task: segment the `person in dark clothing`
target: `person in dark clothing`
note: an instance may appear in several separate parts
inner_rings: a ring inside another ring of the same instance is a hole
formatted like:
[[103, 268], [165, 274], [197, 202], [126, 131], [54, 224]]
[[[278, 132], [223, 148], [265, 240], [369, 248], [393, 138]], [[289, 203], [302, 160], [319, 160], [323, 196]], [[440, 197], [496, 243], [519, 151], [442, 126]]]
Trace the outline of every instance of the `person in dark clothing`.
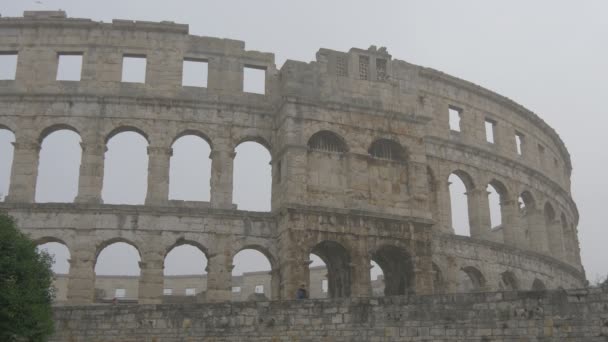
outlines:
[[305, 288], [305, 284], [301, 284], [296, 293], [296, 299], [299, 300], [306, 299], [308, 298], [308, 294]]

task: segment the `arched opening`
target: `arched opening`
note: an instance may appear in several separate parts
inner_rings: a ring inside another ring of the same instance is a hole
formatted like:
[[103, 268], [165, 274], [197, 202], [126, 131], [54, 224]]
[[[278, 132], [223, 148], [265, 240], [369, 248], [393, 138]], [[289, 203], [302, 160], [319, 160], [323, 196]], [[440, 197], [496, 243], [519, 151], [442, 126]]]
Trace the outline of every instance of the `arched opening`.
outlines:
[[43, 251], [49, 254], [53, 259], [52, 267], [51, 268], [54, 274], [53, 285], [55, 289], [55, 295], [54, 302], [63, 302], [67, 300], [67, 289], [69, 280], [70, 260], [70, 253], [68, 247], [63, 242], [55, 241], [55, 239], [51, 239], [50, 242], [45, 242], [37, 246], [37, 251]]
[[562, 211], [560, 218], [561, 229], [560, 231], [563, 237], [563, 246], [566, 259], [569, 262], [574, 262], [574, 257], [575, 253], [574, 248], [574, 238], [575, 240], [574, 234], [571, 230], [566, 217]]
[[397, 142], [392, 140], [386, 139], [376, 139], [371, 145], [368, 152], [371, 156], [375, 158], [388, 160], [399, 161], [407, 161], [407, 154], [404, 148]]
[[327, 297], [334, 298], [350, 297], [351, 285], [351, 275], [350, 256], [348, 252], [343, 246], [336, 242], [330, 241], [323, 241], [313, 247], [310, 253], [319, 257], [327, 267]]
[[15, 136], [10, 130], [2, 128], [0, 125], [0, 201], [4, 201], [5, 198], [9, 191], [11, 171], [13, 159], [14, 149], [13, 143], [15, 142]]
[[136, 300], [138, 296], [140, 271], [139, 262], [141, 261], [139, 252], [132, 244], [117, 240], [113, 242], [106, 243], [98, 253], [95, 264], [95, 300], [99, 302], [108, 301], [115, 299], [120, 301], [131, 300]]
[[372, 292], [372, 296], [377, 297], [385, 295], [385, 279], [383, 271], [376, 261], [371, 260], [370, 271], [371, 286]]
[[459, 292], [475, 292], [483, 290], [486, 282], [485, 278], [481, 272], [475, 267], [468, 266], [462, 268], [459, 273]]
[[234, 162], [233, 185], [233, 200], [239, 210], [262, 211], [270, 211], [271, 207], [272, 173], [271, 175], [271, 156], [269, 150], [261, 144], [256, 142], [248, 141], [238, 145], [235, 150], [236, 154]]
[[170, 161], [169, 199], [191, 201], [210, 201], [210, 195], [211, 161], [209, 157], [211, 152], [210, 144], [204, 139], [197, 135], [190, 134], [182, 136], [175, 141], [172, 146], [172, 155]]
[[79, 177], [82, 151], [80, 135], [71, 129], [57, 129], [43, 136], [39, 156], [38, 174], [36, 184], [35, 201], [39, 203], [50, 202], [73, 202], [78, 192]]
[[434, 263], [432, 263], [433, 277], [433, 281], [434, 293], [445, 293], [446, 291], [446, 286], [444, 278], [443, 273], [439, 267]]
[[466, 173], [459, 171], [451, 173], [448, 179], [450, 199], [451, 217], [451, 225], [453, 230], [456, 235], [467, 236], [471, 236], [471, 232], [469, 214], [469, 201], [468, 194], [473, 188], [473, 186], [469, 176]]
[[538, 279], [534, 279], [532, 286], [532, 290], [535, 291], [542, 291], [546, 290], [546, 286], [545, 285], [542, 281]]
[[120, 132], [111, 136], [107, 142], [107, 150], [105, 154], [104, 171], [102, 195], [103, 203], [110, 204], [144, 204], [147, 190], [148, 174], [148, 158], [147, 151], [148, 141], [140, 132], [128, 130]]
[[336, 202], [336, 198], [342, 198], [348, 181], [347, 178], [348, 159], [343, 157], [347, 147], [342, 137], [330, 131], [320, 131], [311, 136], [308, 142], [308, 150], [306, 164], [306, 186], [308, 190], [309, 201], [319, 206], [341, 206], [341, 202]]
[[165, 302], [173, 302], [175, 298], [179, 298], [185, 296], [195, 296], [207, 290], [207, 268], [208, 260], [204, 252], [201, 247], [184, 241], [177, 244], [166, 254], [164, 261], [164, 281], [163, 294]]
[[[533, 228], [534, 223], [532, 218], [532, 214], [535, 209], [536, 205], [531, 193], [527, 191], [523, 191], [518, 198], [518, 204], [519, 208], [520, 220], [522, 227], [524, 231], [525, 240], [528, 241], [531, 239], [534, 233]], [[535, 239], [538, 237], [534, 237]]]
[[547, 202], [544, 208], [544, 218], [547, 235], [548, 235], [549, 249], [551, 253], [554, 257], [559, 258], [563, 257], [563, 239], [561, 225], [557, 220], [556, 216], [556, 212], [551, 204]]
[[273, 284], [274, 280], [271, 272], [272, 268], [270, 259], [263, 253], [256, 249], [246, 248], [238, 252], [233, 258], [232, 283], [232, 299], [236, 301], [251, 300], [269, 300], [276, 294], [272, 291], [278, 290], [277, 284]]
[[487, 185], [486, 189], [488, 193], [488, 197], [490, 222], [490, 227], [494, 229], [502, 226], [503, 222], [503, 212], [502, 203], [506, 203], [506, 195], [507, 197], [506, 189], [503, 184], [495, 180], [493, 180]]
[[329, 296], [328, 275], [327, 266], [323, 260], [318, 256], [314, 254], [310, 254], [309, 257], [310, 264], [309, 265], [309, 277], [308, 298], [326, 298]]
[[377, 263], [383, 271], [385, 284], [384, 295], [389, 296], [402, 295], [413, 292], [414, 276], [414, 270], [412, 260], [408, 253], [404, 249], [393, 246], [383, 246], [372, 254], [371, 259]]
[[324, 130], [325, 131], [320, 131], [312, 135], [309, 140], [307, 145], [310, 150], [329, 152], [342, 153], [347, 151], [347, 147], [344, 139], [335, 133], [330, 131]]
[[501, 277], [499, 285], [499, 289], [507, 291], [515, 291], [519, 289], [519, 283], [515, 275], [510, 271], [506, 271], [501, 274]]

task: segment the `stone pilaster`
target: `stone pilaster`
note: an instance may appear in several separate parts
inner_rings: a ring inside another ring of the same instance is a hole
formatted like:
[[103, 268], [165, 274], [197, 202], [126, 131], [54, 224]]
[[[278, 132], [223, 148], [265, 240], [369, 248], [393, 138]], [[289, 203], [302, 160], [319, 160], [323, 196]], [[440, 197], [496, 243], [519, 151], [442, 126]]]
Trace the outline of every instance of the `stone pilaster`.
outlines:
[[143, 252], [142, 260], [139, 264], [140, 268], [140, 274], [138, 295], [138, 304], [158, 304], [162, 303], [163, 290], [164, 286], [164, 261], [162, 253], [153, 251]]
[[490, 211], [487, 190], [483, 189], [474, 189], [467, 192], [470, 229], [470, 233], [471, 237], [480, 238], [484, 238], [489, 232], [491, 224], [489, 212]]
[[526, 222], [528, 228], [529, 236], [529, 245], [531, 250], [543, 253], [549, 253], [548, 240], [548, 234], [546, 228], [544, 224], [543, 212], [535, 208], [526, 208], [526, 213], [523, 218]]
[[211, 168], [211, 206], [214, 208], [219, 208], [230, 209], [233, 205], [232, 201], [233, 189], [233, 168], [234, 158], [236, 154], [232, 151], [224, 150], [215, 150], [211, 152], [212, 165]]
[[298, 244], [295, 240], [295, 234], [287, 230], [282, 235], [279, 239], [279, 266], [281, 270], [280, 295], [282, 300], [291, 300], [296, 298], [296, 292], [301, 284], [305, 284], [310, 294], [310, 274], [309, 267], [312, 262], [309, 258], [309, 255], [303, 246]]
[[415, 280], [413, 284], [412, 283], [414, 292], [418, 295], [424, 295], [433, 293], [433, 277], [432, 260], [430, 255], [416, 255], [413, 261], [414, 265]]
[[280, 294], [280, 290], [281, 274], [280, 269], [277, 267], [272, 269], [269, 273], [271, 278], [271, 300], [277, 300], [281, 299]]
[[19, 139], [13, 143], [14, 147], [14, 154], [11, 172], [10, 186], [8, 195], [5, 200], [6, 202], [33, 203], [35, 200], [35, 194], [38, 170], [40, 145], [36, 142], [32, 140], [26, 141], [22, 141]]
[[564, 244], [561, 223], [559, 220], [551, 220], [546, 222], [546, 226], [548, 237], [549, 246], [549, 250], [552, 256], [557, 259], [565, 261]]
[[452, 234], [454, 233], [453, 225], [452, 224], [451, 199], [449, 187], [451, 183], [449, 181], [439, 180], [436, 183], [437, 194], [438, 217], [433, 218], [438, 222], [441, 231], [445, 233]]
[[519, 219], [518, 207], [517, 206], [518, 204], [516, 200], [512, 199], [506, 199], [500, 203], [501, 207], [501, 211], [504, 243], [508, 245], [515, 246], [521, 246], [525, 241], [524, 232], [522, 228], [522, 225]]
[[370, 256], [366, 253], [358, 253], [352, 257], [350, 265], [351, 269], [351, 297], [367, 297], [371, 296], [372, 291], [370, 273]]
[[170, 160], [172, 153], [172, 149], [163, 147], [149, 146], [148, 149], [148, 176], [147, 193], [145, 203], [147, 205], [163, 205], [168, 202], [169, 186], [169, 174]]
[[219, 253], [211, 255], [209, 254], [207, 268], [208, 273], [207, 278], [207, 291], [205, 297], [207, 301], [214, 302], [231, 300], [231, 288], [232, 284], [231, 282], [233, 265], [230, 258], [223, 251]]
[[90, 304], [94, 302], [95, 298], [95, 271], [94, 273], [95, 260], [94, 249], [91, 245], [89, 249], [85, 246], [78, 246], [72, 252], [70, 263], [69, 279], [67, 293], [67, 301], [71, 304]]
[[81, 143], [82, 151], [82, 156], [80, 170], [78, 190], [78, 194], [75, 200], [78, 203], [102, 203], [102, 199], [101, 195], [103, 183], [104, 167], [104, 156], [106, 148], [99, 144], [89, 144]]

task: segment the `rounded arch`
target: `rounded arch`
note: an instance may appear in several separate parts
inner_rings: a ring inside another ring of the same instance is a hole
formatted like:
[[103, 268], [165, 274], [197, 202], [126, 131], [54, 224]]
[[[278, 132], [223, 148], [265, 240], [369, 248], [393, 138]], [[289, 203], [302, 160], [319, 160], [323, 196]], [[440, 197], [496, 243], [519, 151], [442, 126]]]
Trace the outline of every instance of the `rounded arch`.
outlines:
[[62, 240], [58, 238], [52, 237], [44, 237], [39, 239], [34, 240], [37, 250], [44, 250], [53, 257], [52, 266], [52, 271], [56, 274], [61, 274], [65, 275], [69, 274], [70, 266], [71, 251], [67, 244]]
[[58, 243], [64, 245], [69, 248], [68, 244], [63, 239], [52, 236], [44, 236], [39, 238], [35, 238], [33, 241], [36, 246], [37, 246], [48, 243]]
[[5, 130], [10, 131], [14, 136], [15, 134], [15, 130], [13, 128], [6, 124], [2, 123], [0, 123], [0, 130]]
[[532, 284], [532, 288], [531, 286], [532, 291], [542, 291], [546, 290], [546, 286], [543, 281], [542, 281], [537, 278], [535, 278]]
[[201, 251], [206, 258], [208, 258], [209, 254], [208, 250], [203, 244], [199, 242], [194, 240], [188, 239], [182, 237], [182, 238], [177, 239], [175, 243], [166, 248], [164, 252], [163, 259], [164, 260], [171, 251], [176, 248], [185, 245], [189, 245], [195, 247]]
[[[208, 265], [208, 254], [200, 244], [187, 240], [181, 240], [167, 248], [163, 257], [163, 273], [165, 277], [165, 288], [171, 289], [173, 285], [177, 285], [172, 277], [177, 276], [183, 276], [202, 277], [207, 273]], [[201, 288], [195, 291], [200, 292]]]
[[465, 292], [482, 291], [486, 284], [486, 280], [481, 271], [475, 267], [471, 266], [461, 267], [461, 273], [465, 276], [464, 280], [462, 277], [461, 280], [460, 289]]
[[151, 143], [149, 137], [149, 135], [147, 134], [141, 129], [137, 127], [129, 125], [122, 125], [113, 129], [106, 135], [105, 140], [105, 144], [107, 145], [110, 140], [115, 136], [121, 133], [128, 132], [133, 132], [138, 134], [142, 136], [146, 141], [149, 145]]
[[106, 138], [106, 150], [104, 156], [102, 190], [101, 196], [104, 203], [111, 204], [122, 204], [139, 205], [144, 204], [148, 195], [152, 198], [155, 194], [148, 194], [148, 184], [150, 167], [150, 142], [144, 132], [135, 127], [127, 126], [121, 126], [112, 131]]
[[391, 245], [383, 245], [376, 249], [371, 255], [371, 259], [377, 263], [383, 271], [385, 286], [384, 293], [386, 296], [403, 295], [413, 291], [414, 280], [415, 274], [412, 259], [406, 249]]
[[313, 254], [317, 256], [325, 263], [327, 270], [327, 279], [328, 295], [333, 298], [350, 297], [351, 291], [351, 284], [352, 274], [350, 265], [351, 261], [350, 253], [348, 251], [343, 245], [337, 242], [329, 240], [325, 240], [318, 243], [309, 250], [309, 254]]
[[473, 178], [468, 172], [461, 169], [456, 169], [449, 173], [451, 174], [448, 175], [454, 175], [458, 177], [463, 183], [464, 184], [467, 191], [471, 191], [475, 189], [476, 187], [475, 183], [473, 180]]
[[246, 244], [242, 246], [235, 249], [232, 254], [232, 260], [239, 253], [245, 250], [253, 250], [258, 252], [262, 254], [268, 261], [271, 267], [271, 269], [275, 269], [278, 265], [278, 260], [274, 254], [270, 250], [270, 249], [262, 245], [254, 243]]
[[213, 146], [212, 139], [206, 134], [199, 130], [193, 129], [185, 129], [175, 136], [171, 143], [171, 146], [173, 146], [177, 140], [178, 140], [183, 137], [188, 136], [195, 136], [200, 138], [204, 140], [209, 146], [211, 150], [213, 150]]
[[210, 201], [211, 194], [210, 183], [211, 177], [212, 161], [210, 157], [212, 152], [212, 147], [209, 140], [203, 134], [198, 131], [187, 130], [183, 132], [175, 138], [171, 145], [171, 154], [169, 164], [169, 192], [168, 196], [169, 200], [200, 201]]
[[62, 123], [57, 123], [59, 124], [54, 124], [43, 129], [39, 135], [38, 141], [41, 145], [43, 141], [43, 140], [50, 135], [58, 131], [65, 130], [71, 131], [75, 133], [82, 139], [82, 135], [81, 135], [80, 131], [73, 126], [68, 124]]
[[322, 130], [313, 134], [308, 140], [307, 145], [310, 150], [315, 150], [319, 151], [345, 153], [349, 150], [348, 146], [344, 138], [336, 133], [332, 131], [326, 130]]
[[550, 202], [546, 202], [544, 206], [544, 212], [545, 222], [548, 223], [552, 223], [556, 218], [556, 214], [553, 206], [552, 206]]
[[272, 147], [268, 140], [265, 138], [261, 136], [257, 135], [244, 135], [244, 136], [237, 139], [236, 142], [234, 149], [236, 150], [236, 148], [240, 145], [244, 143], [250, 142], [259, 144], [265, 148], [271, 156], [272, 154]]
[[72, 203], [78, 194], [78, 190], [82, 156], [82, 138], [78, 130], [71, 126], [66, 124], [55, 124], [43, 130], [39, 137], [40, 148], [38, 156], [38, 170], [36, 179], [35, 194], [35, 202], [39, 203], [46, 202]]
[[376, 158], [397, 161], [407, 161], [407, 152], [405, 148], [398, 142], [394, 140], [384, 138], [380, 138], [373, 141], [370, 146], [368, 150], [369, 155]]
[[534, 209], [536, 206], [536, 201], [534, 197], [530, 191], [526, 190], [525, 190], [520, 193], [520, 194], [519, 198], [521, 202], [526, 209]]
[[499, 287], [504, 290], [509, 291], [515, 291], [519, 289], [520, 288], [518, 279], [512, 271], [506, 271], [502, 273], [501, 272], [501, 277]]
[[233, 168], [233, 186], [232, 190], [233, 202], [239, 210], [247, 210], [252, 211], [267, 212], [271, 211], [272, 195], [272, 168], [271, 164], [272, 158], [271, 151], [268, 145], [264, 143], [264, 140], [252, 140], [241, 141], [235, 148]]
[[124, 243], [131, 246], [132, 247], [134, 247], [138, 254], [141, 262], [141, 257], [142, 255], [140, 249], [137, 245], [137, 244], [128, 239], [121, 237], [116, 237], [106, 240], [105, 240], [97, 245], [96, 248], [94, 264], [96, 264], [98, 260], [100, 253], [107, 247], [116, 243]]
[[504, 183], [494, 178], [488, 182], [488, 185], [493, 187], [501, 197], [501, 198], [505, 198], [508, 197], [509, 193], [508, 189]]

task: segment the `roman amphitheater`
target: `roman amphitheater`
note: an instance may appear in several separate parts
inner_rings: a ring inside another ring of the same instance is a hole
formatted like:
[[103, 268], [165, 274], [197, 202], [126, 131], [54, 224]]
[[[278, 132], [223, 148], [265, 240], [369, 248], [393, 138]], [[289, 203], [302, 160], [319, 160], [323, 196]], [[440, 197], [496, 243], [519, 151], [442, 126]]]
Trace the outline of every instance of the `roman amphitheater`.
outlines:
[[[60, 242], [70, 250], [70, 274], [60, 279], [65, 285], [63, 305], [55, 307], [56, 341], [244, 341], [423, 341], [608, 341], [607, 290], [586, 288], [577, 235], [578, 211], [571, 195], [570, 177], [572, 168], [570, 156], [559, 135], [536, 114], [505, 97], [467, 81], [437, 71], [392, 58], [386, 48], [351, 49], [347, 52], [319, 49], [313, 62], [288, 60], [278, 70], [272, 53], [248, 51], [242, 41], [188, 35], [188, 25], [120, 20], [104, 23], [66, 17], [65, 12], [25, 12], [22, 18], [0, 18], [0, 54], [17, 58], [15, 79], [0, 81], [0, 127], [15, 134], [10, 190], [0, 209], [15, 217], [19, 227], [39, 243]], [[108, 140], [127, 130], [142, 135], [148, 143], [147, 194], [143, 205], [106, 204], [102, 200], [104, 153]], [[73, 203], [35, 203], [35, 195], [40, 145], [47, 135], [59, 130], [71, 130], [81, 137], [82, 154], [77, 197]], [[210, 202], [169, 201], [169, 170], [173, 142], [187, 134], [203, 138], [211, 148]], [[271, 154], [272, 176], [270, 212], [242, 211], [232, 203], [234, 147], [249, 140], [263, 145]], [[141, 273], [132, 283], [137, 294], [129, 304], [96, 304], [94, 267], [101, 250], [117, 241], [127, 243], [138, 249]], [[205, 283], [195, 301], [175, 302], [168, 300], [163, 272], [165, 256], [175, 247], [187, 244], [199, 248], [208, 259]], [[263, 275], [268, 300], [233, 301], [232, 257], [242, 249], [255, 249], [267, 256], [272, 270]], [[460, 178], [466, 189], [470, 236], [455, 234], [452, 223], [449, 176]], [[326, 299], [293, 300], [301, 283], [311, 289], [310, 253], [319, 256], [327, 266], [314, 279], [315, 284], [326, 278]], [[201, 87], [182, 86], [184, 61], [201, 62], [208, 68], [207, 84]], [[58, 61], [63, 55], [82, 57], [80, 80], [56, 80]], [[124, 82], [122, 69], [125, 58], [145, 59], [145, 78], [140, 82]], [[265, 74], [262, 93], [244, 92], [244, 75], [249, 68]], [[383, 270], [383, 291], [373, 296], [370, 263], [375, 262]], [[500, 200], [500, 224], [491, 224], [489, 191], [496, 191]]]

